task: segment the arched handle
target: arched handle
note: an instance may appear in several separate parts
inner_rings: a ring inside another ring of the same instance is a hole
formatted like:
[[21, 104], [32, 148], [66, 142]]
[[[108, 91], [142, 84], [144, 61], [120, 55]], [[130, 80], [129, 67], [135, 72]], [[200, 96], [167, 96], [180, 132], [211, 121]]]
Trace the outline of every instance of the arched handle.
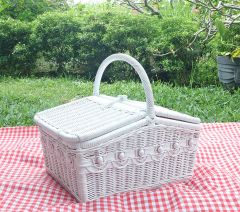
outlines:
[[124, 61], [131, 65], [135, 70], [138, 74], [141, 80], [142, 84], [144, 88], [146, 99], [147, 112], [148, 116], [152, 119], [155, 117], [154, 102], [154, 100], [151, 85], [148, 77], [144, 69], [140, 63], [137, 60], [130, 56], [125, 54], [117, 53], [119, 54], [114, 54], [106, 58], [101, 64], [97, 72], [96, 77], [94, 83], [94, 88], [93, 95], [97, 96], [100, 95], [99, 92], [100, 84], [102, 77], [103, 73], [109, 64], [115, 61]]

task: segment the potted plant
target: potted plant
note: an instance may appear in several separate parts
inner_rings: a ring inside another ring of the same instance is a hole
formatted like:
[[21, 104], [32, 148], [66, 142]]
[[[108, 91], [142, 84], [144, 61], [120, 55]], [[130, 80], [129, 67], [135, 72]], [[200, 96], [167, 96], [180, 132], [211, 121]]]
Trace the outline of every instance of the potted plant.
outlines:
[[215, 40], [219, 46], [218, 52], [221, 53], [219, 57], [217, 57], [218, 69], [218, 74], [220, 81], [226, 85], [233, 85], [239, 87], [240, 73], [239, 74], [240, 54], [240, 9], [238, 1], [227, 1], [205, 0], [186, 0], [193, 5], [193, 11], [195, 12], [197, 8], [197, 14], [199, 14], [200, 22], [200, 29], [195, 34], [195, 38], [203, 32], [205, 34], [204, 43], [213, 42], [215, 46]]
[[236, 48], [235, 50], [230, 53], [227, 53], [223, 56], [219, 56], [217, 57], [218, 73], [219, 80], [228, 87], [239, 87], [240, 85], [240, 48]]

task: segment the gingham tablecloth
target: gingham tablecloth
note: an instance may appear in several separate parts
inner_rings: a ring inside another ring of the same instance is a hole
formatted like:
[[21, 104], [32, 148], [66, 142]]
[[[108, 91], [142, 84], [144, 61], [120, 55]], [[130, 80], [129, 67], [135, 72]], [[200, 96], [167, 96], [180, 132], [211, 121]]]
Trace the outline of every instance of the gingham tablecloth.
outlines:
[[78, 203], [45, 172], [44, 165], [44, 161], [37, 127], [28, 127], [0, 128], [0, 211], [8, 212], [13, 211], [97, 211], [174, 211], [240, 211], [240, 123], [224, 123], [220, 124], [205, 124], [201, 134], [199, 148], [197, 154], [197, 159], [193, 176], [187, 181], [165, 185], [158, 189], [148, 190], [137, 192], [131, 192], [114, 195], [107, 198], [102, 198], [96, 201], [83, 204]]

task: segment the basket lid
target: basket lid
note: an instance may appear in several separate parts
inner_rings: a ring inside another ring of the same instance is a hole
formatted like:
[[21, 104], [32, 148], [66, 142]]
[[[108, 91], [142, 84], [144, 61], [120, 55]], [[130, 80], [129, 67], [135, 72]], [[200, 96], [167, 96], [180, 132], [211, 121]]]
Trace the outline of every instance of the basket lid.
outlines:
[[[201, 121], [199, 118], [195, 117], [182, 113], [175, 111], [159, 106], [156, 106], [155, 104], [154, 108], [156, 117], [166, 118], [169, 119], [186, 122], [188, 123], [197, 124], [201, 123]], [[146, 107], [146, 103], [144, 102], [136, 101], [132, 100], [128, 100], [123, 102], [124, 105], [134, 107], [139, 110], [144, 110]], [[101, 97], [112, 101], [116, 100], [116, 97], [101, 95]]]
[[64, 140], [68, 140], [69, 145], [87, 141], [98, 137], [108, 133], [115, 130], [131, 124], [146, 117], [146, 111], [141, 109], [137, 109], [130, 105], [123, 105], [124, 96], [120, 96], [113, 101], [99, 96], [90, 96], [61, 105], [50, 109], [45, 110], [36, 114], [34, 118], [35, 122], [40, 126], [55, 133]]

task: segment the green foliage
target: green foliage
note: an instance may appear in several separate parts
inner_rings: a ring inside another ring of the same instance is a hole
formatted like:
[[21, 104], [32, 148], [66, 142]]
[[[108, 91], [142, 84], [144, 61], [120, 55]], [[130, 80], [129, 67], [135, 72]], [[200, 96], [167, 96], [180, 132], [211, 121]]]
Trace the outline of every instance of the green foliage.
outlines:
[[38, 50], [48, 61], [53, 62], [57, 64], [57, 70], [58, 74], [63, 74], [66, 70], [66, 64], [70, 62], [74, 58], [76, 57], [76, 52], [74, 47], [77, 42], [78, 38], [78, 33], [81, 32], [81, 25], [77, 19], [70, 13], [63, 13], [56, 12], [52, 13], [47, 13], [41, 16], [39, 16], [33, 24], [34, 25], [33, 30], [33, 38], [35, 42], [35, 45]]
[[5, 10], [5, 9], [9, 7], [10, 4], [8, 0], [0, 0], [0, 13]]
[[198, 59], [193, 65], [193, 69], [192, 73], [190, 77], [190, 84], [193, 86], [203, 86], [214, 85], [218, 85], [219, 83], [217, 68], [217, 64], [216, 59], [218, 55], [217, 47], [218, 45], [218, 41], [216, 40], [212, 40], [203, 47], [201, 55]]
[[0, 0], [0, 5], [2, 5], [0, 8], [0, 16], [5, 17], [10, 17], [14, 19], [16, 19], [30, 21], [34, 20], [37, 16], [44, 13], [44, 12], [59, 9], [67, 9], [68, 5], [66, 0], [50, 0], [52, 1], [46, 0], [39, 0], [35, 1], [31, 0]]
[[218, 30], [218, 32], [222, 39], [223, 38], [227, 38], [227, 35], [226, 35], [228, 31], [228, 30], [225, 26], [223, 22], [219, 19], [218, 19], [214, 22], [216, 22], [216, 26]]
[[[218, 43], [217, 48], [219, 54], [224, 55], [229, 55], [231, 56], [233, 51], [233, 54], [238, 52], [237, 51], [240, 47], [240, 24], [234, 24], [230, 26], [232, 27], [227, 28], [220, 22], [219, 26], [218, 24], [218, 29], [219, 33], [217, 35], [214, 39], [214, 41]], [[237, 57], [237, 54], [236, 55]]]
[[151, 44], [153, 52], [153, 55], [155, 55], [155, 62], [156, 72], [159, 73], [160, 78], [162, 78], [168, 81], [174, 82], [177, 84], [189, 84], [191, 74], [195, 61], [197, 61], [201, 54], [202, 48], [200, 42], [197, 40], [189, 47], [193, 39], [193, 35], [196, 31], [198, 25], [192, 20], [179, 17], [174, 17], [172, 18], [166, 18], [162, 20], [159, 29], [159, 36], [156, 36]]
[[104, 37], [107, 33], [107, 27], [111, 19], [116, 15], [112, 12], [94, 11], [88, 10], [81, 11], [81, 17], [79, 17], [81, 24], [82, 29], [81, 33], [79, 33], [75, 44], [74, 44], [77, 55], [76, 54], [75, 62], [82, 70], [82, 75], [89, 79], [90, 78], [92, 79], [95, 75], [96, 71], [100, 64], [106, 57], [115, 52], [111, 51], [111, 48], [108, 43], [104, 42]]
[[31, 28], [30, 24], [24, 23], [20, 21], [11, 19], [10, 18], [5, 20], [0, 19], [0, 30], [1, 28], [0, 35], [0, 74], [9, 75], [28, 74], [28, 70], [34, 66], [35, 59], [34, 58], [34, 54], [31, 50], [30, 38], [31, 34]]
[[[48, 13], [38, 17], [35, 22], [34, 35], [37, 41], [39, 50], [46, 60], [57, 64], [57, 73], [70, 72], [72, 73], [77, 72], [87, 78], [93, 78], [97, 68], [104, 58], [113, 53], [120, 52], [127, 53], [138, 59], [146, 69], [151, 79], [160, 79], [178, 84], [189, 84], [191, 73], [193, 69], [193, 61], [197, 60], [199, 55], [200, 47], [197, 42], [193, 49], [187, 47], [193, 39], [193, 35], [197, 27], [193, 19], [174, 17], [160, 19], [156, 17], [148, 17], [115, 7], [108, 8], [107, 4], [106, 6], [88, 7], [83, 6], [64, 13]], [[107, 80], [136, 78], [130, 67], [121, 63], [116, 63], [109, 67], [109, 71], [103, 76]], [[175, 52], [162, 57], [156, 56], [167, 52]]]
[[238, 48], [234, 50], [231, 54], [232, 57], [235, 58], [240, 58], [240, 48]]
[[[210, 53], [211, 49], [207, 46], [204, 48], [198, 39], [190, 46], [198, 27], [197, 16], [192, 14], [188, 5], [179, 6], [172, 10], [168, 9], [163, 14], [163, 19], [136, 13], [132, 11], [106, 4], [97, 6], [85, 6], [80, 4], [78, 7], [63, 11], [48, 12], [38, 16], [34, 21], [28, 24], [18, 20], [8, 19], [1, 21], [0, 42], [1, 48], [0, 52], [5, 52], [0, 54], [1, 75], [24, 75], [29, 74], [44, 75], [48, 71], [55, 75], [70, 74], [77, 74], [84, 78], [91, 79], [93, 78], [100, 63], [108, 56], [113, 53], [120, 52], [129, 54], [139, 60], [146, 70], [151, 80], [159, 80], [180, 85], [199, 85], [210, 83], [215, 83], [215, 55]], [[111, 81], [122, 79], [133, 79], [137, 78], [132, 69], [124, 63], [119, 62], [109, 66], [108, 70], [104, 76], [104, 80]], [[208, 68], [212, 71], [207, 74]], [[215, 43], [218, 43], [219, 37]], [[21, 31], [26, 33], [21, 34]], [[234, 38], [238, 39], [236, 35]]]
[[192, 75], [191, 73], [190, 80], [190, 84], [195, 87], [197, 86], [200, 87], [212, 85], [218, 85], [219, 83], [218, 74], [217, 70], [216, 57], [212, 57], [214, 56], [210, 54], [206, 54], [200, 58], [193, 68]]
[[[87, 64], [86, 69], [92, 78], [91, 69], [94, 73], [100, 63], [108, 54], [119, 52], [127, 53], [138, 59], [145, 68], [148, 74], [151, 79], [160, 79], [173, 82], [177, 84], [188, 84], [191, 72], [193, 67], [192, 62], [198, 58], [200, 49], [199, 45], [193, 50], [187, 47], [192, 40], [196, 29], [196, 25], [192, 19], [178, 18], [173, 17], [162, 19], [155, 17], [147, 17], [143, 15], [120, 10], [116, 11], [103, 10], [100, 12], [96, 10], [82, 16], [82, 33], [79, 37], [79, 52], [80, 63]], [[130, 67], [122, 63], [116, 63], [110, 66], [109, 70], [105, 76], [107, 80], [132, 78], [136, 77]], [[163, 54], [167, 52], [171, 52], [177, 50], [176, 54], [170, 54], [164, 57], [158, 57], [157, 54]]]
[[[120, 52], [127, 53], [131, 55], [141, 62], [145, 68], [150, 78], [153, 76], [151, 61], [153, 59], [152, 54], [150, 50], [150, 44], [154, 37], [158, 35], [157, 27], [159, 27], [160, 23], [159, 19], [156, 17], [150, 17], [146, 20], [146, 16], [128, 13], [129, 14], [118, 14], [113, 17], [107, 27], [107, 31], [104, 37], [104, 41], [112, 50], [112, 52]], [[111, 76], [115, 76], [115, 79], [122, 78], [129, 79], [135, 77], [134, 72], [130, 67], [125, 65], [122, 63], [117, 63], [112, 66], [112, 70], [109, 72]], [[119, 75], [116, 73], [119, 72]]]
[[[178, 17], [180, 17], [189, 20], [195, 19], [197, 22], [197, 17], [195, 13], [192, 12], [192, 4], [188, 3], [190, 2], [179, 0], [175, 0], [171, 2], [170, 4], [168, 0], [166, 1], [164, 0], [161, 2], [161, 12], [163, 16], [163, 18]], [[162, 3], [163, 1], [164, 3], [163, 5]]]
[[[0, 78], [0, 116], [2, 117], [0, 120], [0, 127], [6, 126], [27, 125], [33, 125], [33, 117], [36, 112], [65, 103], [77, 96], [88, 96], [92, 94], [92, 82], [61, 78], [55, 79], [44, 78], [38, 79], [28, 78], [22, 79], [4, 78]], [[229, 92], [225, 91], [220, 87], [210, 87], [193, 89], [185, 87], [174, 87], [164, 84], [156, 83], [152, 85], [156, 104], [182, 112], [190, 114], [201, 118], [203, 122], [213, 122], [236, 121], [240, 121], [240, 114], [239, 101], [240, 89], [231, 95]], [[141, 84], [132, 82], [118, 82], [111, 84], [101, 84], [101, 93], [115, 96], [119, 94], [125, 94], [129, 96], [129, 99], [134, 99], [142, 101], [145, 101], [143, 89]]]

